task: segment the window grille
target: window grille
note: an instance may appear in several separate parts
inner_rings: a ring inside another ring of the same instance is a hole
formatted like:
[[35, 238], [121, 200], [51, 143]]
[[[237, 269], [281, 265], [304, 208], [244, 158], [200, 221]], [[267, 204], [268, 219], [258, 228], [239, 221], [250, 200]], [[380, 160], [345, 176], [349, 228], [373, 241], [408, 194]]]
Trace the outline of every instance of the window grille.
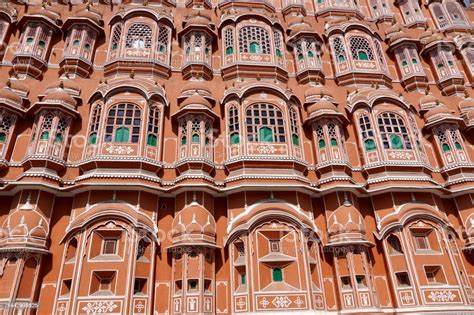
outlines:
[[374, 55], [368, 39], [359, 36], [355, 36], [350, 38], [349, 43], [350, 41], [350, 46], [352, 57], [355, 60], [374, 60]]
[[126, 39], [126, 48], [147, 48], [147, 49], [151, 48], [152, 42], [152, 29], [147, 25], [143, 23], [136, 23], [129, 27]]
[[255, 104], [248, 108], [246, 113], [247, 133], [248, 142], [273, 142], [282, 143], [286, 141], [283, 114], [277, 107], [269, 104]]
[[242, 53], [257, 53], [270, 54], [270, 40], [268, 34], [266, 30], [260, 27], [252, 26], [247, 26], [240, 29], [239, 36], [239, 51]]
[[401, 116], [394, 113], [389, 112], [385, 112], [378, 116], [378, 122], [380, 134], [384, 148], [387, 149], [413, 149], [409, 138], [409, 133]]
[[[105, 136], [104, 141], [107, 142], [127, 142], [138, 143], [139, 139], [141, 120], [141, 111], [136, 105], [130, 104], [119, 104], [112, 107], [109, 111], [107, 119]], [[131, 133], [131, 140], [129, 137]]]
[[333, 42], [333, 46], [335, 57], [338, 62], [342, 62], [347, 60], [346, 52], [344, 46], [343, 41], [340, 39], [342, 38], [336, 37]]

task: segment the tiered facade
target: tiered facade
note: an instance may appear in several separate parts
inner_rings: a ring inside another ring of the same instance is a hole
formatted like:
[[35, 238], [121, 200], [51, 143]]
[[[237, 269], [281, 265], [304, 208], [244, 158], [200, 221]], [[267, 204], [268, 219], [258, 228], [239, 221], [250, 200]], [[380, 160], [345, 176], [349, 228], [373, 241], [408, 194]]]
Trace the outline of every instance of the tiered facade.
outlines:
[[0, 38], [2, 42], [0, 84], [0, 314], [220, 314], [294, 311], [312, 313], [353, 312], [389, 313], [474, 310], [474, 48], [473, 8], [454, 0], [159, 0], [29, 1], [21, 0], [0, 3]]

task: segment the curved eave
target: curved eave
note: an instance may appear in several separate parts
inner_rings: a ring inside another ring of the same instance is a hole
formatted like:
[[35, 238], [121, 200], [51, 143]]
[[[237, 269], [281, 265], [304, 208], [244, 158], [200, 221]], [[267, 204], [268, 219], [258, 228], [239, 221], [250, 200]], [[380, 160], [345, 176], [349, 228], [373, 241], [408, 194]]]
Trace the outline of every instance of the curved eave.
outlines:
[[249, 85], [239, 88], [232, 88], [225, 91], [224, 95], [220, 101], [221, 104], [225, 104], [230, 97], [234, 96], [241, 100], [247, 96], [253, 91], [256, 90], [259, 92], [264, 91], [262, 90], [272, 91], [282, 98], [288, 101], [292, 99], [296, 101], [298, 105], [300, 104], [299, 100], [294, 93], [276, 86], [262, 82], [262, 83], [249, 84]]
[[440, 46], [444, 47], [448, 47], [451, 51], [454, 51], [456, 47], [453, 41], [444, 39], [440, 39], [429, 43], [426, 45], [424, 45], [420, 52], [423, 55], [434, 49], [436, 49], [440, 47]]
[[415, 44], [418, 50], [419, 48], [420, 50], [420, 43], [419, 39], [407, 38], [400, 38], [393, 42], [388, 45], [388, 51], [391, 52], [397, 48], [398, 47], [404, 44]]
[[0, 107], [5, 107], [11, 111], [12, 111], [20, 115], [20, 116], [24, 116], [27, 110], [22, 106], [24, 104], [19, 104], [8, 99], [0, 98]]
[[55, 21], [54, 21], [49, 18], [45, 16], [39, 15], [24, 15], [19, 21], [17, 25], [21, 30], [28, 22], [35, 21], [43, 22], [52, 28], [54, 32], [61, 32], [60, 23], [61, 25], [61, 20]]
[[136, 15], [143, 16], [148, 16], [153, 19], [157, 22], [164, 20], [168, 22], [174, 29], [174, 22], [172, 17], [168, 15], [163, 14], [154, 10], [141, 6], [143, 7], [138, 7], [129, 9], [125, 11], [121, 11], [111, 18], [108, 24], [112, 25], [120, 21], [124, 21]]
[[[180, 38], [190, 32], [196, 30], [201, 30], [205, 32], [210, 36], [211, 36], [214, 42], [217, 38], [217, 35], [214, 29], [212, 29], [209, 25], [193, 24], [188, 24], [190, 25], [186, 25], [183, 29], [178, 32], [178, 37]], [[214, 25], [211, 22], [210, 25]]]
[[464, 127], [464, 120], [461, 118], [452, 116], [448, 117], [446, 117], [440, 116], [442, 117], [437, 117], [437, 118], [431, 121], [425, 123], [423, 129], [427, 129], [427, 130], [432, 128], [435, 126], [449, 122], [457, 124], [459, 126]]
[[324, 42], [320, 35], [315, 31], [300, 31], [295, 34], [289, 37], [288, 38], [286, 42], [287, 45], [290, 45], [295, 41], [302, 37], [314, 37], [318, 43], [323, 44]]
[[124, 83], [119, 85], [108, 88], [103, 86], [98, 88], [89, 98], [88, 101], [89, 105], [98, 99], [102, 98], [102, 99], [110, 97], [116, 94], [121, 92], [128, 91], [128, 92], [132, 90], [136, 92], [142, 96], [149, 102], [153, 97], [157, 96], [166, 105], [170, 105], [166, 98], [164, 92], [158, 91], [154, 91], [138, 85], [132, 85]]
[[214, 123], [219, 121], [219, 116], [211, 109], [206, 106], [199, 104], [190, 104], [181, 108], [176, 112], [171, 115], [172, 120], [173, 119], [177, 119], [182, 115], [186, 114], [187, 113], [201, 113], [206, 114], [214, 119]]
[[349, 21], [351, 22], [346, 22], [341, 25], [331, 25], [326, 29], [325, 34], [328, 38], [329, 37], [334, 33], [346, 33], [350, 30], [353, 29], [357, 29], [377, 38], [377, 39], [381, 41], [382, 39], [378, 33], [370, 28], [370, 27], [366, 25], [356, 21]]
[[202, 241], [189, 241], [187, 242], [177, 242], [172, 245], [168, 246], [167, 249], [174, 249], [182, 247], [192, 247], [196, 246], [207, 247], [215, 249], [221, 249], [221, 246], [219, 246], [213, 243], [210, 243]]
[[258, 12], [239, 12], [239, 14], [235, 15], [228, 15], [224, 16], [224, 18], [221, 17], [221, 21], [217, 27], [219, 29], [223, 27], [226, 24], [230, 22], [235, 23], [239, 22], [242, 19], [253, 17], [257, 17], [262, 19], [266, 21], [269, 25], [274, 26], [278, 26], [282, 32], [284, 29], [277, 19], [273, 19], [263, 14], [259, 14]]
[[311, 123], [311, 122], [330, 117], [334, 118], [338, 120], [345, 125], [349, 123], [349, 121], [342, 113], [333, 111], [331, 110], [316, 110], [316, 111], [312, 113], [304, 120], [304, 124], [306, 125]]
[[[66, 20], [61, 28], [63, 32], [67, 31], [72, 25], [77, 24], [86, 24], [91, 27], [99, 34], [105, 34], [102, 25], [97, 24], [96, 22], [88, 18], [84, 17], [71, 17]], [[102, 23], [103, 25], [103, 20]]]
[[414, 106], [402, 100], [398, 96], [383, 94], [374, 95], [368, 95], [368, 97], [364, 99], [359, 99], [354, 102], [350, 102], [352, 101], [348, 99], [346, 108], [351, 114], [360, 106], [368, 106], [372, 108], [376, 102], [381, 101], [385, 101], [397, 104], [403, 106], [408, 109], [413, 109], [417, 111]]
[[12, 24], [16, 23], [17, 21], [17, 16], [15, 12], [5, 7], [0, 7], [0, 16], [4, 16], [9, 23]]
[[75, 108], [68, 104], [64, 102], [46, 102], [41, 101], [34, 103], [28, 110], [28, 112], [31, 112], [36, 115], [40, 110], [48, 108], [49, 109], [61, 109], [76, 118], [80, 117], [79, 113]]

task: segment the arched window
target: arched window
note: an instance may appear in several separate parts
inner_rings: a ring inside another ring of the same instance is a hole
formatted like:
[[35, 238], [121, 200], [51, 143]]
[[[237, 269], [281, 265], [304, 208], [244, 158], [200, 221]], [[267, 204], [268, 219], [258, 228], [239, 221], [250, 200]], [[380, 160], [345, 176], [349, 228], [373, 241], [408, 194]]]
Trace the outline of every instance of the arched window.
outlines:
[[274, 37], [275, 49], [275, 53], [277, 57], [282, 57], [283, 55], [282, 36], [280, 32], [276, 30], [274, 30], [273, 33]]
[[110, 109], [108, 114], [104, 140], [106, 142], [127, 142], [138, 143], [139, 139], [141, 120], [141, 111], [136, 105], [130, 104], [119, 104], [114, 106]]
[[341, 38], [337, 37], [338, 38], [335, 38], [333, 42], [333, 46], [335, 58], [337, 61], [338, 62], [343, 62], [347, 60], [346, 53], [343, 42], [342, 42]]
[[88, 144], [95, 145], [97, 142], [97, 133], [99, 129], [101, 112], [101, 105], [96, 105], [93, 110], [91, 117], [91, 123], [90, 121], [89, 131]]
[[41, 129], [40, 138], [38, 139], [43, 140], [49, 140], [50, 132], [52, 127], [54, 115], [48, 114], [44, 116], [42, 125], [40, 131]]
[[247, 108], [246, 116], [247, 130], [247, 138], [249, 142], [275, 142], [282, 143], [286, 141], [283, 114], [278, 108], [270, 104], [255, 104]]
[[9, 133], [10, 133], [15, 121], [16, 120], [14, 116], [7, 113], [8, 112], [2, 112], [0, 118], [1, 116], [0, 125], [0, 142], [2, 143], [6, 142]]
[[230, 55], [234, 53], [234, 32], [232, 28], [227, 28], [224, 33], [224, 43], [225, 51], [226, 55]]
[[110, 46], [112, 51], [116, 50], [119, 48], [121, 37], [122, 30], [122, 26], [123, 25], [120, 24], [116, 25], [113, 31], [113, 33], [111, 41], [111, 46]]
[[357, 36], [352, 36], [349, 41], [352, 57], [355, 60], [374, 60], [374, 55], [369, 40], [363, 37]]
[[371, 151], [376, 149], [376, 144], [374, 138], [374, 131], [373, 131], [370, 119], [367, 115], [361, 115], [359, 119], [359, 124], [361, 131], [361, 135], [363, 144], [366, 151]]
[[267, 30], [261, 27], [253, 26], [247, 26], [240, 29], [239, 36], [239, 51], [242, 53], [257, 53], [270, 54], [271, 50], [270, 45], [270, 39]]
[[447, 11], [451, 19], [453, 24], [467, 24], [465, 20], [463, 10], [460, 5], [457, 1], [447, 1], [444, 3]]
[[229, 125], [230, 143], [231, 145], [240, 143], [240, 124], [239, 120], [238, 109], [234, 106], [233, 106], [229, 108]]
[[272, 271], [272, 278], [273, 282], [282, 282], [283, 280], [283, 276], [282, 269], [280, 268], [273, 268]]
[[388, 245], [389, 243], [390, 249], [390, 254], [399, 254], [403, 253], [402, 247], [400, 241], [397, 236], [391, 235], [387, 240]]
[[158, 134], [159, 130], [160, 118], [160, 111], [158, 107], [154, 106], [152, 107], [151, 107], [149, 111], [148, 122], [148, 128], [147, 133], [148, 131], [147, 140], [147, 145], [153, 146], [156, 147], [157, 145]]
[[200, 143], [201, 133], [201, 122], [199, 118], [197, 117], [195, 117], [192, 122], [192, 132], [191, 139], [192, 143]]
[[378, 115], [378, 123], [381, 139], [382, 137], [382, 142], [385, 149], [412, 149], [408, 130], [401, 116], [397, 114], [390, 112], [386, 112]]
[[151, 48], [152, 42], [152, 31], [151, 27], [146, 24], [142, 23], [135, 23], [129, 27], [126, 38], [126, 48], [135, 48], [139, 49], [146, 48], [148, 49]]
[[157, 47], [159, 52], [166, 52], [169, 42], [169, 31], [168, 27], [164, 26], [165, 25], [160, 25], [158, 36], [158, 38]]
[[297, 145], [297, 147], [300, 143], [299, 138], [299, 121], [297, 112], [295, 108], [296, 107], [291, 107], [289, 111], [290, 119], [290, 123], [292, 135], [292, 141], [293, 145]]

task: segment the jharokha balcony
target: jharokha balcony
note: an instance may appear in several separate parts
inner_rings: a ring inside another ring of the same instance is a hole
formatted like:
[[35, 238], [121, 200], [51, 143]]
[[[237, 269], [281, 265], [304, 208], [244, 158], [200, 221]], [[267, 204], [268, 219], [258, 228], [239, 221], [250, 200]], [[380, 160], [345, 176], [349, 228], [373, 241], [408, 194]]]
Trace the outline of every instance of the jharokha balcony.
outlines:
[[[117, 15], [111, 20], [111, 40], [108, 53], [107, 61], [105, 65], [104, 74], [110, 76], [117, 74], [144, 74], [166, 78], [170, 76], [170, 58], [172, 30], [174, 28], [173, 23], [172, 16], [164, 10], [158, 11], [145, 8], [131, 7], [126, 10], [119, 11]], [[136, 11], [149, 11], [146, 17], [140, 18], [136, 16]]]
[[221, 16], [221, 22], [219, 27], [221, 31], [223, 44], [222, 51], [223, 49], [222, 75], [225, 81], [238, 77], [265, 78], [276, 79], [283, 82], [287, 82], [288, 78], [288, 73], [286, 67], [285, 48], [283, 37], [283, 28], [274, 16], [266, 13], [255, 13], [247, 11], [231, 10]]

